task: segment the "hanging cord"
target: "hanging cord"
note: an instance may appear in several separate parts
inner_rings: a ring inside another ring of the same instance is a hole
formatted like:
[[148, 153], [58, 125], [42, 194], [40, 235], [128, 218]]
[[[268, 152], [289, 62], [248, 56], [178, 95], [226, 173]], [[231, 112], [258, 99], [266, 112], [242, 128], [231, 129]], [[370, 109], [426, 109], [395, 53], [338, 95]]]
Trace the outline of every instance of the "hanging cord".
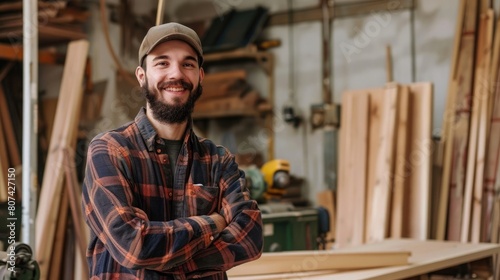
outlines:
[[118, 70], [119, 75], [121, 75], [130, 85], [137, 86], [138, 84], [137, 80], [128, 72], [124, 69], [119, 60], [112, 46], [108, 27], [108, 23], [107, 19], [106, 14], [105, 0], [100, 0], [100, 8], [101, 22], [105, 38], [106, 44], [116, 66]]

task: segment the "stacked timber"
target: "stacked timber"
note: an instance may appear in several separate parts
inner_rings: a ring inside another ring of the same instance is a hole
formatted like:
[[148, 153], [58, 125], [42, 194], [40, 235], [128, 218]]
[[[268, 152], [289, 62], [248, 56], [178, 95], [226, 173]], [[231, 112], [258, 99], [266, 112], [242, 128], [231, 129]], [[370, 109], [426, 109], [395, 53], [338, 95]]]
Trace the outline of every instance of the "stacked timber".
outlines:
[[194, 109], [194, 118], [203, 117], [219, 117], [249, 115], [255, 115], [269, 107], [264, 105], [267, 104], [257, 91], [253, 89], [246, 79], [247, 77], [246, 70], [239, 70], [223, 71], [212, 73], [206, 73], [202, 84], [203, 88], [203, 93], [197, 102]]
[[[40, 45], [44, 46], [86, 38], [83, 26], [90, 14], [81, 7], [70, 1], [38, 1], [38, 32]], [[21, 44], [23, 40], [23, 17], [22, 13], [23, 9], [21, 0], [12, 0], [10, 1], [3, 1], [0, 5], [0, 41], [11, 44]]]
[[382, 240], [388, 237], [400, 238], [407, 237], [423, 240], [428, 239], [429, 223], [429, 210], [431, 171], [431, 155], [433, 151], [431, 132], [433, 89], [431, 83], [419, 83], [406, 85], [391, 83], [382, 88], [347, 91], [343, 93], [341, 124], [339, 147], [339, 182], [337, 188], [335, 247], [347, 247]]
[[500, 206], [500, 163], [500, 94], [498, 70], [500, 58], [500, 21], [496, 20], [490, 1], [461, 0], [456, 28], [455, 43], [452, 59], [446, 108], [443, 123], [441, 143], [444, 148], [444, 155], [442, 161], [443, 175], [441, 186], [436, 238], [464, 242], [499, 242]]
[[[21, 174], [18, 173], [21, 171], [21, 157], [20, 146], [21, 140], [18, 134], [15, 133], [14, 126], [19, 124], [21, 121], [18, 114], [11, 105], [14, 103], [12, 96], [8, 95], [4, 89], [2, 82], [5, 78], [12, 67], [12, 64], [8, 64], [0, 71], [0, 156], [0, 203], [5, 202], [10, 198], [21, 199], [21, 193], [22, 193], [20, 181]], [[14, 192], [16, 195], [8, 195], [9, 192]]]

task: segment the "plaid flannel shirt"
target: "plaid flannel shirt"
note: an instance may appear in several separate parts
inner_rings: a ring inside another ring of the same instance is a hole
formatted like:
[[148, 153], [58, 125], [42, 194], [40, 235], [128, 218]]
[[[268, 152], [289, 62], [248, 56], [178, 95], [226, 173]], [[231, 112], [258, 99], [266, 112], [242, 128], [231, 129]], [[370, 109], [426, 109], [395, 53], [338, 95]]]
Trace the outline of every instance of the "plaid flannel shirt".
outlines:
[[[96, 136], [89, 145], [86, 171], [83, 187], [82, 208], [91, 233], [87, 256], [91, 279], [227, 279], [225, 271], [234, 266], [256, 259], [261, 255], [263, 242], [261, 214], [255, 201], [250, 199], [244, 183], [244, 173], [240, 170], [228, 150], [205, 139], [197, 137], [192, 130], [191, 123], [187, 129], [177, 161], [174, 175], [170, 170], [168, 155], [159, 147], [163, 142], [147, 118], [143, 107], [133, 122], [118, 129]], [[217, 212], [225, 218], [228, 225], [222, 232], [218, 232], [214, 222], [208, 215]]]

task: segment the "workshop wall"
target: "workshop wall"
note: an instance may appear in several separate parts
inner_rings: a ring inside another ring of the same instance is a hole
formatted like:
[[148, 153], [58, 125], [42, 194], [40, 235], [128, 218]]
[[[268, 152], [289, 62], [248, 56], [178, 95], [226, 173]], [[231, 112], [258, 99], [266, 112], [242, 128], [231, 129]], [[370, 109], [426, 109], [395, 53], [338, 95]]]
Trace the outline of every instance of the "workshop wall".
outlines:
[[[434, 115], [433, 120], [434, 134], [438, 135], [445, 103], [450, 60], [457, 9], [457, 1], [418, 0], [414, 16], [414, 37], [411, 36], [411, 12], [407, 10], [401, 11], [385, 11], [358, 17], [342, 18], [335, 20], [332, 27], [333, 41], [332, 65], [333, 101], [339, 103], [343, 90], [360, 88], [379, 87], [386, 83], [386, 45], [391, 45], [393, 58], [394, 80], [403, 83], [415, 81], [430, 81], [434, 83], [435, 93]], [[264, 32], [265, 38], [282, 40], [281, 46], [270, 50], [276, 55], [275, 78], [275, 157], [290, 160], [292, 174], [306, 179], [308, 197], [313, 204], [316, 200], [316, 193], [327, 188], [324, 182], [324, 134], [322, 130], [313, 130], [309, 122], [311, 105], [322, 103], [321, 68], [321, 22], [307, 22], [294, 24], [292, 28], [293, 46], [290, 45], [290, 31], [287, 25], [268, 27]], [[108, 86], [103, 107], [103, 120], [97, 125], [93, 134], [115, 127], [131, 119], [135, 112], [129, 112], [127, 106], [118, 106], [121, 96], [117, 91], [115, 76], [116, 68], [106, 47], [97, 4], [91, 4], [92, 20], [88, 28], [94, 80], [109, 79]], [[266, 1], [250, 1], [228, 0], [212, 1], [213, 10], [201, 9], [192, 9], [188, 12], [182, 12], [181, 8], [192, 5], [194, 1], [167, 1], [166, 20], [181, 20], [180, 16], [200, 17], [208, 13], [219, 14], [229, 7], [241, 9], [253, 7], [258, 4], [269, 7], [271, 12], [286, 11], [288, 2], [284, 0]], [[296, 128], [282, 121], [282, 109], [285, 104], [293, 104], [304, 121]], [[224, 126], [214, 126], [210, 137], [217, 142], [224, 144], [238, 142], [242, 139], [233, 139], [223, 132]], [[137, 0], [133, 8], [135, 13], [149, 13], [156, 3], [147, 3]], [[119, 34], [119, 25], [110, 23], [109, 28], [114, 48], [118, 50]], [[293, 1], [294, 8], [317, 7], [319, 0]], [[136, 65], [136, 58], [123, 56], [120, 61], [129, 69], [134, 70]], [[293, 51], [293, 74], [289, 74], [290, 64], [290, 51]], [[414, 66], [412, 64], [412, 39], [415, 49]], [[235, 132], [242, 127], [232, 126]], [[134, 88], [130, 86], [130, 93], [134, 94]], [[291, 76], [294, 83], [288, 82]], [[261, 84], [265, 85], [267, 81], [262, 80]], [[293, 84], [293, 91], [288, 87]], [[139, 98], [136, 102], [144, 102]]]

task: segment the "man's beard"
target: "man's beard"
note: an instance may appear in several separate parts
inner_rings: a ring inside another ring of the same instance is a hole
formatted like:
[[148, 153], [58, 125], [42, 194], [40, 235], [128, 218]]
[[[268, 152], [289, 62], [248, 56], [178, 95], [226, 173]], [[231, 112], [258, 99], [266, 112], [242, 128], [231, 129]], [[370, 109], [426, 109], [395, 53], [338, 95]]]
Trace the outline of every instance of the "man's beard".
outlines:
[[164, 88], [170, 85], [177, 85], [180, 83], [184, 88], [189, 90], [190, 92], [188, 100], [183, 105], [178, 98], [174, 99], [175, 104], [168, 104], [159, 100], [160, 93], [156, 94], [149, 90], [149, 84], [146, 79], [146, 83], [142, 87], [142, 91], [145, 96], [151, 110], [155, 119], [163, 123], [181, 123], [188, 119], [193, 111], [196, 100], [202, 95], [202, 87], [200, 83], [198, 83], [198, 87], [193, 91], [193, 84], [182, 81], [168, 82], [160, 85], [159, 88]]

